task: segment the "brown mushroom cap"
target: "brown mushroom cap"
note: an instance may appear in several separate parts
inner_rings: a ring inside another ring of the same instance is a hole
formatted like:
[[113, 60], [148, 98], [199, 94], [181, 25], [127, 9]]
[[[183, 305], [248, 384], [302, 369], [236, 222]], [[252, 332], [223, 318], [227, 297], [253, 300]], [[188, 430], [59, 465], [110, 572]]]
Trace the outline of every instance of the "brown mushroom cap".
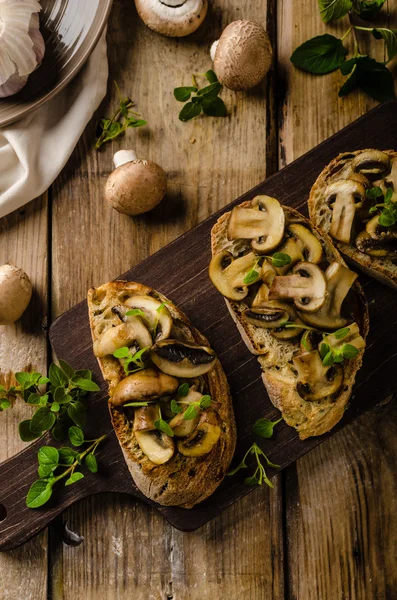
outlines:
[[117, 167], [110, 175], [105, 186], [105, 198], [115, 210], [121, 213], [133, 216], [141, 214], [151, 210], [159, 204], [165, 195], [167, 188], [167, 176], [163, 169], [157, 164], [151, 161], [141, 160], [132, 160]]
[[23, 270], [10, 264], [0, 265], [0, 325], [5, 325], [14, 323], [20, 318], [26, 309], [31, 299], [32, 293], [32, 285], [29, 278]]
[[249, 89], [259, 84], [269, 71], [272, 60], [272, 48], [268, 34], [260, 24], [252, 21], [238, 20], [228, 25], [223, 32], [218, 42], [215, 42], [216, 46], [215, 52], [213, 57], [214, 69], [220, 82], [228, 88], [236, 91]]
[[171, 37], [184, 37], [194, 32], [202, 23], [206, 16], [208, 8], [208, 0], [135, 0], [136, 9], [140, 17], [149, 28], [163, 35]]

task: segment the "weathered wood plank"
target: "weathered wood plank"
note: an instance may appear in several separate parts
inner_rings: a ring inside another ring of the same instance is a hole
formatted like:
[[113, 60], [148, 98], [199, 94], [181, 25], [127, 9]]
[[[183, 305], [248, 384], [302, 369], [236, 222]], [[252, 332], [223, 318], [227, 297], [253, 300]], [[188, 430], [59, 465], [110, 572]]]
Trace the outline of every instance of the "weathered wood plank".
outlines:
[[[395, 510], [396, 483], [390, 467], [396, 459], [394, 444], [395, 428], [392, 424], [396, 411], [395, 405], [391, 404], [386, 410], [372, 411], [301, 459], [287, 471], [285, 496], [287, 531], [286, 558], [288, 577], [286, 597], [295, 600], [308, 600], [346, 598], [353, 600], [392, 599], [396, 585], [396, 565], [388, 559], [396, 553], [397, 533], [392, 516]], [[349, 25], [346, 18], [342, 23], [324, 26], [311, 0], [303, 0], [294, 8], [288, 0], [279, 3], [278, 28], [278, 49], [280, 64], [280, 75], [287, 91], [280, 108], [279, 154], [281, 166], [290, 162], [371, 108], [375, 103], [363, 94], [355, 93], [344, 99], [339, 99], [336, 94], [344, 79], [338, 71], [323, 77], [313, 77], [294, 68], [289, 61], [293, 49], [307, 39], [325, 32], [342, 35]], [[360, 48], [363, 53], [369, 47], [378, 60], [383, 60], [383, 46], [363, 34], [360, 38]]]
[[[42, 327], [46, 325], [47, 307], [47, 197], [43, 196], [25, 207], [0, 220], [0, 264], [10, 262], [23, 268], [30, 277], [34, 287], [33, 299], [21, 321], [12, 326], [0, 327], [0, 378], [8, 383], [14, 373], [31, 367], [46, 372], [47, 366], [47, 345], [46, 334]], [[0, 597], [5, 600], [44, 600], [47, 596], [47, 533], [42, 534], [21, 548], [0, 555]], [[26, 446], [18, 437], [18, 423], [28, 417], [32, 411], [21, 401], [16, 401], [12, 408], [0, 414], [0, 462], [12, 456]]]
[[[190, 82], [191, 73], [204, 71], [210, 67], [209, 46], [229, 21], [242, 17], [240, 7], [230, 0], [212, 2], [209, 16], [204, 27], [188, 39], [173, 40], [156, 35], [141, 24], [129, 0], [116, 0], [110, 22], [108, 35], [111, 79], [115, 79], [123, 92], [130, 95], [149, 124], [148, 128], [129, 132], [125, 141], [117, 142], [100, 154], [95, 154], [92, 147], [94, 126], [89, 126], [70, 163], [54, 187], [53, 238], [53, 293], [54, 315], [58, 315], [84, 297], [88, 288], [116, 276], [158, 249], [261, 180], [274, 168], [276, 156], [270, 78], [261, 87], [249, 94], [222, 93], [231, 115], [224, 120], [203, 118], [184, 125], [177, 118], [181, 106], [173, 99], [172, 88]], [[124, 498], [97, 497], [82, 503], [65, 515], [73, 528], [86, 532], [85, 546], [72, 550], [63, 547], [54, 536], [53, 598], [71, 599], [77, 589], [88, 598], [107, 599], [132, 595], [139, 600], [173, 598], [182, 600], [193, 593], [197, 598], [208, 588], [216, 596], [244, 599], [283, 598], [280, 489], [278, 485], [274, 491], [258, 490], [255, 504], [247, 498], [193, 536], [175, 532], [152, 510]], [[102, 189], [111, 167], [111, 152], [124, 147], [134, 147], [140, 157], [155, 160], [169, 172], [169, 193], [161, 206], [149, 215], [133, 219], [116, 214], [103, 202]], [[255, 4], [244, 16], [265, 22], [268, 4], [264, 0]], [[109, 98], [102, 107], [101, 114], [110, 113], [115, 103], [115, 92], [111, 88]]]

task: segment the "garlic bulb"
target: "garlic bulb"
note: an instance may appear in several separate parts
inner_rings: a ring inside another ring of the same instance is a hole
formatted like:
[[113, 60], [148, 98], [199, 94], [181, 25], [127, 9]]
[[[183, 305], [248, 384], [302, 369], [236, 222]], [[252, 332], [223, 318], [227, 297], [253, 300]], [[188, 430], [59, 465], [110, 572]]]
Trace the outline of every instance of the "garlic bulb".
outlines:
[[38, 0], [0, 0], [0, 98], [10, 96], [20, 91], [26, 83], [29, 76], [42, 62], [45, 50], [44, 40], [39, 29], [39, 18], [38, 13], [42, 10]]

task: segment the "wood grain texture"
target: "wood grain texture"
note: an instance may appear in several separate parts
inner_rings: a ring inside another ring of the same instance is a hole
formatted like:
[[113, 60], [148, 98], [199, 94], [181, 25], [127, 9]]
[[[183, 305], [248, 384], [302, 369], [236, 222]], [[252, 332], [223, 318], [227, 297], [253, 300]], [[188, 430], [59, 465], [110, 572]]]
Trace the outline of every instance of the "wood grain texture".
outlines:
[[[395, 509], [396, 483], [389, 470], [396, 458], [394, 446], [395, 430], [390, 421], [396, 413], [395, 403], [391, 402], [389, 408], [372, 411], [301, 459], [286, 472], [285, 497], [285, 515], [287, 526], [286, 562], [288, 571], [286, 597], [291, 600], [345, 599], [354, 600], [391, 600], [395, 595], [397, 571], [394, 561], [391, 565], [387, 558], [396, 554], [396, 530], [390, 520]], [[347, 18], [335, 25], [324, 25], [310, 0], [303, 0], [291, 10], [291, 2], [283, 0], [279, 2], [278, 25], [278, 39], [279, 71], [284, 89], [288, 90], [280, 106], [279, 156], [281, 166], [289, 163], [375, 105], [367, 96], [356, 92], [344, 99], [338, 98], [337, 93], [344, 80], [339, 71], [323, 77], [314, 77], [300, 71], [290, 64], [289, 57], [294, 48], [310, 37], [327, 32], [341, 36], [348, 28]], [[359, 35], [360, 49], [363, 53], [368, 50], [379, 60], [384, 60], [383, 46], [364, 33]], [[389, 20], [385, 10], [378, 22], [396, 23], [397, 7], [388, 2]], [[372, 332], [378, 325], [376, 317], [371, 324]]]
[[[8, 383], [15, 372], [31, 368], [46, 371], [47, 340], [45, 331], [47, 312], [46, 300], [47, 295], [47, 199], [45, 195], [9, 216], [0, 220], [0, 264], [10, 262], [24, 269], [31, 279], [34, 289], [32, 301], [21, 321], [12, 326], [0, 327], [0, 380]], [[45, 532], [24, 546], [9, 553], [0, 555], [0, 597], [4, 600], [43, 600], [47, 598], [47, 536]], [[26, 447], [18, 436], [18, 423], [31, 414], [32, 410], [21, 401], [16, 401], [12, 409], [0, 413], [0, 463]], [[2, 502], [2, 492], [0, 488], [0, 506]]]
[[[231, 115], [224, 120], [201, 119], [184, 125], [176, 118], [181, 107], [172, 97], [173, 87], [190, 82], [191, 73], [204, 71], [210, 67], [209, 48], [227, 23], [242, 16], [241, 6], [231, 0], [212, 1], [206, 23], [188, 39], [173, 40], [159, 36], [142, 25], [130, 0], [115, 0], [108, 31], [110, 70], [110, 80], [115, 79], [122, 90], [136, 101], [138, 109], [149, 123], [148, 128], [129, 132], [125, 140], [115, 143], [98, 155], [93, 150], [94, 123], [89, 126], [72, 159], [54, 188], [53, 239], [53, 314], [58, 315], [84, 297], [88, 288], [113, 278], [169, 242], [263, 179], [276, 168], [275, 131], [272, 75], [257, 89], [247, 94], [222, 93]], [[70, 550], [61, 545], [54, 530], [51, 545], [58, 550], [51, 567], [52, 598], [73, 599], [76, 588], [89, 600], [134, 597], [138, 600], [174, 598], [183, 599], [193, 590], [201, 591], [193, 565], [198, 562], [208, 574], [214, 595], [237, 597], [235, 590], [240, 589], [240, 600], [251, 599], [250, 578], [253, 573], [256, 597], [281, 598], [283, 585], [282, 564], [274, 547], [277, 528], [281, 532], [280, 490], [278, 486], [275, 493], [263, 488], [256, 493], [262, 532], [272, 531], [273, 540], [264, 534], [259, 555], [252, 541], [258, 528], [254, 520], [240, 524], [240, 514], [252, 514], [252, 500], [245, 499], [196, 536], [194, 545], [188, 543], [188, 534], [175, 534], [155, 512], [126, 498], [97, 497], [84, 502], [64, 515], [71, 525], [88, 531], [84, 549]], [[155, 160], [169, 172], [169, 192], [160, 207], [148, 215], [133, 219], [118, 214], [103, 203], [102, 188], [111, 169], [112, 152], [128, 146], [135, 148], [139, 157]], [[260, 0], [243, 14], [264, 23], [271, 13], [265, 0]], [[183, 553], [190, 567], [184, 576], [173, 571], [176, 557]], [[108, 98], [99, 111], [101, 115], [111, 112], [116, 100], [115, 89], [110, 85]], [[222, 546], [215, 547], [217, 530], [228, 540], [227, 571], [224, 565]], [[246, 572], [240, 573], [241, 556], [245, 556]], [[177, 592], [172, 592], [174, 574], [177, 579]], [[86, 248], [90, 249], [88, 260], [81, 257]], [[268, 577], [265, 587], [261, 573]], [[273, 510], [270, 524], [269, 503]], [[117, 554], [121, 545], [123, 556]]]

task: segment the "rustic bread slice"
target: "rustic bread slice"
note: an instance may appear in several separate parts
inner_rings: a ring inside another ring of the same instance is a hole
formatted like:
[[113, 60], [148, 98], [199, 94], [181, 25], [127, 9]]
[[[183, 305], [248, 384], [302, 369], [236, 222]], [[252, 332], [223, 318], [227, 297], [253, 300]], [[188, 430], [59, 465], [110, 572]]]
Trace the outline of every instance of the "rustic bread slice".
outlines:
[[[263, 381], [271, 401], [281, 412], [286, 423], [297, 430], [301, 439], [321, 435], [331, 429], [342, 417], [350, 397], [356, 374], [361, 366], [364, 348], [360, 350], [356, 358], [347, 361], [344, 367], [343, 382], [337, 397], [332, 396], [313, 402], [306, 401], [297, 393], [297, 373], [292, 361], [294, 357], [301, 353], [299, 340], [280, 340], [273, 337], [267, 329], [257, 327], [246, 322], [242, 316], [248, 305], [245, 301], [232, 301], [225, 298], [226, 304], [249, 350], [256, 355], [263, 371]], [[211, 236], [212, 254], [215, 255], [227, 249], [235, 258], [249, 249], [249, 240], [229, 240], [227, 234], [228, 225], [231, 213], [227, 212], [220, 217], [212, 230]], [[347, 266], [339, 253], [335, 248], [329, 235], [320, 233], [302, 214], [292, 208], [283, 205], [285, 215], [286, 227], [292, 223], [300, 223], [306, 226], [321, 243], [327, 262], [337, 261], [344, 266]], [[357, 295], [360, 314], [360, 331], [364, 340], [368, 332], [369, 322], [367, 306], [361, 286], [355, 281], [353, 288]], [[238, 206], [250, 208], [251, 202], [247, 201]]]
[[[208, 393], [216, 404], [221, 424], [221, 435], [211, 452], [201, 457], [188, 457], [176, 452], [169, 461], [161, 465], [153, 464], [142, 451], [136, 440], [128, 413], [121, 407], [116, 407], [111, 403], [112, 396], [118, 383], [126, 377], [119, 360], [109, 355], [98, 360], [103, 376], [109, 387], [109, 409], [113, 426], [117, 435], [125, 460], [136, 485], [146, 496], [162, 505], [189, 508], [209, 497], [220, 484], [224, 477], [233, 456], [236, 440], [236, 433], [232, 402], [226, 376], [218, 359], [213, 369], [203, 376]], [[88, 293], [89, 317], [93, 342], [106, 330], [119, 323], [118, 318], [111, 309], [115, 306], [122, 304], [129, 298], [135, 295], [147, 295], [167, 304], [167, 308], [173, 320], [172, 337], [180, 340], [193, 342], [208, 346], [208, 340], [196, 329], [192, 326], [186, 315], [164, 296], [150, 288], [139, 283], [124, 281], [114, 281], [92, 289]]]
[[[334, 181], [346, 177], [350, 172], [350, 166], [353, 159], [361, 153], [371, 151], [370, 149], [341, 153], [325, 167], [318, 177], [311, 190], [308, 203], [310, 218], [313, 223], [320, 231], [328, 234], [331, 226], [332, 211], [325, 201], [325, 191], [329, 184]], [[345, 243], [335, 239], [331, 240], [335, 246], [354, 263], [355, 266], [385, 284], [397, 290], [397, 266], [393, 261], [386, 258], [378, 258], [364, 253], [357, 249], [354, 245]], [[392, 150], [384, 150], [383, 152], [393, 159], [397, 159], [397, 152]]]

